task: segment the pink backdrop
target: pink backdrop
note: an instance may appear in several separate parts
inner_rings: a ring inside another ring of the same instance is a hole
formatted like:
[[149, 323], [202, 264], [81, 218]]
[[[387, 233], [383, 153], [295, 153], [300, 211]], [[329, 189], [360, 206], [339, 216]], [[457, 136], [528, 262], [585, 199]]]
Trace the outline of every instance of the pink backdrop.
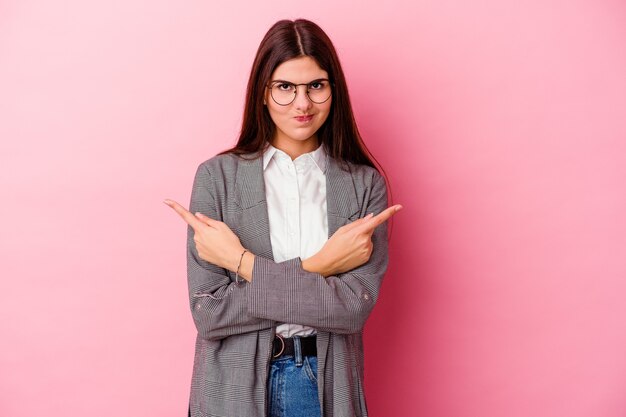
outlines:
[[0, 1], [0, 184], [3, 200], [0, 219], [0, 416], [182, 416], [186, 413], [195, 333], [187, 302], [184, 223], [161, 201], [168, 196], [187, 205], [196, 165], [235, 142], [240, 122], [245, 85], [254, 54], [263, 34], [278, 18], [306, 17], [318, 22], [334, 40], [343, 63], [362, 133], [391, 178], [394, 201], [406, 206], [393, 223], [390, 266], [380, 300], [366, 328], [366, 387], [372, 416], [477, 417], [619, 417], [626, 415], [626, 196], [626, 4], [617, 0], [530, 0], [355, 2], [319, 0], [313, 3], [281, 2], [125, 0], [119, 1]]

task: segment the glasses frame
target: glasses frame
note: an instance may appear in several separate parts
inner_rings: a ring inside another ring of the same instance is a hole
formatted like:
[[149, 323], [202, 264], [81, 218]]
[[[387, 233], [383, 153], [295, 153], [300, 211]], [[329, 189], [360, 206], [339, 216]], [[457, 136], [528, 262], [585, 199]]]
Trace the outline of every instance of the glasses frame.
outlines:
[[[297, 84], [289, 81], [283, 80], [274, 80], [267, 83], [266, 88], [270, 88], [270, 95], [273, 101], [278, 105], [282, 106], [286, 106], [290, 105], [294, 102], [296, 98], [298, 93], [298, 89], [297, 87], [302, 85], [307, 86], [306, 93], [307, 98], [314, 104], [322, 104], [329, 100], [332, 97], [334, 84], [329, 79], [325, 78], [319, 78], [306, 83], [301, 83]], [[273, 96], [272, 91], [272, 87], [276, 84], [287, 84], [291, 85], [295, 87], [293, 99], [289, 103], [285, 104], [279, 103]], [[321, 81], [328, 81], [330, 88], [330, 93], [328, 97], [324, 101], [318, 102], [312, 100], [309, 94], [309, 86], [312, 84]]]

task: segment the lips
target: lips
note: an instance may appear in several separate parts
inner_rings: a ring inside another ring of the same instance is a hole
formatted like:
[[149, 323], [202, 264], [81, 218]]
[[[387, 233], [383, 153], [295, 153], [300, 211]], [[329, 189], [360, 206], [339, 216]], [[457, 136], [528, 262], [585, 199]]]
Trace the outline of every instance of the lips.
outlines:
[[296, 120], [300, 122], [307, 122], [313, 119], [313, 115], [307, 115], [305, 116], [299, 116], [295, 117]]

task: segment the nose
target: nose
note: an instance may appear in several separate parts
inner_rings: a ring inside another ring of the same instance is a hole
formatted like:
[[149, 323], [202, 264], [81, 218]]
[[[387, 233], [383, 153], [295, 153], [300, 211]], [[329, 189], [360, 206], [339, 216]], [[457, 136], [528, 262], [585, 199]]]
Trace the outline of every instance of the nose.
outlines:
[[296, 109], [303, 111], [308, 110], [312, 106], [312, 102], [310, 100], [308, 96], [307, 91], [308, 85], [300, 85], [295, 88], [297, 88], [296, 96], [293, 103]]

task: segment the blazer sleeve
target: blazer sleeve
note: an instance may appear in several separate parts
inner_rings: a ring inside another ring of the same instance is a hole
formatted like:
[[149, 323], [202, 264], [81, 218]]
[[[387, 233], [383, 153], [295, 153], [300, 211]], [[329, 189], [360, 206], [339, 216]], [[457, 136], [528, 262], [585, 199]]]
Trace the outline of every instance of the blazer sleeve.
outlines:
[[[298, 257], [278, 263], [260, 256], [255, 257], [251, 283], [246, 284], [248, 295], [248, 314], [261, 318], [279, 322], [296, 323], [313, 327], [320, 330], [338, 333], [355, 333], [361, 331], [378, 298], [379, 291], [388, 263], [387, 221], [377, 227], [372, 235], [373, 250], [368, 262], [348, 272], [334, 276], [325, 277], [317, 273], [309, 272], [302, 268], [302, 260]], [[387, 191], [384, 177], [375, 171], [371, 190], [363, 215], [372, 212], [377, 215], [387, 207]]]
[[[273, 327], [276, 323], [268, 318], [260, 318], [250, 313], [247, 304], [247, 298], [244, 284], [233, 282], [226, 269], [219, 267], [200, 258], [195, 245], [193, 228], [188, 225], [187, 234], [187, 271], [190, 306], [194, 322], [200, 337], [210, 340], [218, 340], [231, 335], [249, 332]], [[216, 205], [213, 181], [206, 166], [201, 163], [196, 172], [191, 195], [190, 212], [200, 212], [213, 219], [220, 219]]]

